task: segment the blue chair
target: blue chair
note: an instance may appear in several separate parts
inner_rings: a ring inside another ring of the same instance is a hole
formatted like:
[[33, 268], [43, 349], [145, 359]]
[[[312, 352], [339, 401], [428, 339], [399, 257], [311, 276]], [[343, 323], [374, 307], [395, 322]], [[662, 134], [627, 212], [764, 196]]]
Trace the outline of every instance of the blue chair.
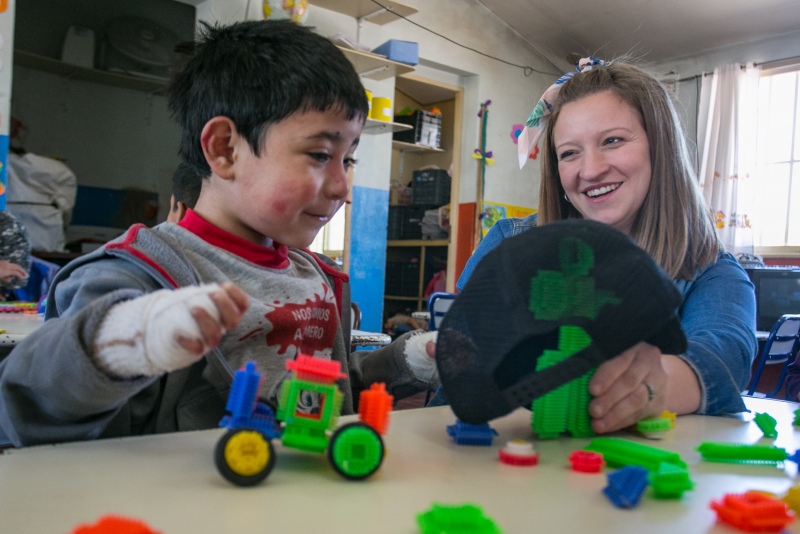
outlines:
[[782, 368], [775, 388], [764, 396], [773, 399], [783, 386], [786, 377], [788, 365], [793, 362], [800, 347], [800, 314], [784, 314], [774, 324], [759, 356], [756, 370], [747, 393], [752, 396], [756, 390], [765, 366], [769, 364], [781, 364]]
[[431, 294], [428, 300], [429, 324], [429, 331], [434, 331], [438, 329], [446, 313], [449, 309], [456, 297], [456, 294], [443, 292], [436, 292]]
[[[428, 300], [429, 324], [429, 331], [434, 331], [438, 329], [446, 314], [456, 297], [456, 294], [443, 292], [436, 292], [431, 294]], [[428, 390], [425, 401], [425, 406], [429, 405], [431, 398], [435, 396], [437, 392], [441, 395], [440, 390], [441, 386], [435, 390]]]

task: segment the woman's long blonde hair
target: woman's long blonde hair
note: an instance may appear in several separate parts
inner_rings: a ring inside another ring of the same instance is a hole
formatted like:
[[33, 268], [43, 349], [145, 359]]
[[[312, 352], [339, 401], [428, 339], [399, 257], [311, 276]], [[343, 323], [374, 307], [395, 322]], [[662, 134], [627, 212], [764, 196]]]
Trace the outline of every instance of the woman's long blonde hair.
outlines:
[[546, 129], [543, 141], [538, 225], [569, 218], [581, 218], [580, 213], [565, 199], [558, 169], [558, 160], [552, 140], [554, 126], [564, 105], [602, 91], [613, 91], [641, 115], [649, 142], [652, 173], [649, 190], [632, 226], [631, 237], [673, 278], [692, 279], [699, 268], [714, 262], [722, 247], [715, 233], [711, 212], [707, 207], [699, 189], [681, 126], [669, 96], [661, 83], [649, 74], [637, 67], [627, 64], [614, 63], [577, 74], [567, 81], [560, 90]]

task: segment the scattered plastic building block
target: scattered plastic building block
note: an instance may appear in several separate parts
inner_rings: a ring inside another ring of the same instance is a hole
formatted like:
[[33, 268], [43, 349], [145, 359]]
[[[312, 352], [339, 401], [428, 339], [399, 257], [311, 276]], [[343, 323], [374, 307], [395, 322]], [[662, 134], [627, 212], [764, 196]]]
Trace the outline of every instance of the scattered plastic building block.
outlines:
[[677, 415], [675, 412], [671, 412], [671, 411], [666, 410], [660, 414], [659, 418], [662, 418], [669, 419], [671, 423], [671, 426], [674, 427], [676, 422]]
[[797, 485], [792, 486], [782, 498], [783, 501], [796, 513], [800, 513], [800, 484], [795, 484]]
[[656, 471], [662, 463], [669, 463], [686, 469], [687, 465], [681, 459], [678, 453], [658, 448], [621, 438], [605, 437], [592, 439], [585, 449], [602, 453], [607, 464], [611, 467], [621, 467], [629, 465], [637, 465], [652, 471]]
[[448, 505], [433, 503], [431, 509], [417, 515], [417, 522], [422, 534], [502, 534], [501, 530], [493, 520], [484, 514], [483, 510], [474, 504]]
[[785, 449], [773, 445], [755, 444], [745, 444], [725, 442], [702, 442], [697, 448], [704, 460], [711, 462], [765, 465], [777, 465], [789, 458]]
[[388, 431], [389, 417], [389, 413], [392, 409], [393, 400], [393, 396], [388, 393], [384, 383], [373, 383], [369, 389], [362, 392], [359, 398], [359, 413], [361, 421], [375, 429], [379, 434], [383, 435]]
[[497, 431], [493, 429], [486, 423], [475, 425], [469, 424], [459, 420], [456, 420], [455, 424], [446, 426], [448, 435], [452, 437], [455, 443], [459, 445], [468, 445], [491, 446], [493, 437], [497, 435]]
[[636, 430], [646, 437], [652, 439], [661, 439], [667, 431], [668, 431], [673, 427], [674, 422], [667, 418], [662, 418], [648, 418], [640, 421], [635, 425]]
[[609, 498], [613, 504], [619, 508], [632, 508], [637, 505], [648, 484], [648, 470], [642, 467], [636, 466], [626, 466], [607, 475], [608, 485], [603, 489], [603, 493]]
[[71, 534], [161, 534], [161, 532], [153, 530], [145, 523], [137, 519], [128, 518], [120, 516], [109, 515], [101, 517], [94, 525], [80, 525], [73, 530]]
[[743, 494], [727, 494], [720, 500], [711, 500], [710, 507], [717, 512], [719, 520], [743, 531], [750, 532], [779, 532], [786, 526], [795, 520], [795, 516], [786, 503], [778, 499], [767, 496], [761, 493], [751, 491]]
[[766, 413], [757, 413], [754, 417], [754, 421], [763, 433], [765, 437], [772, 438], [777, 438], [778, 434], [776, 429], [777, 425], [777, 421], [773, 417]]
[[684, 492], [694, 488], [694, 483], [690, 478], [688, 469], [665, 462], [660, 464], [656, 471], [651, 471], [649, 475], [649, 483], [653, 490], [653, 497], [660, 499], [677, 499], [681, 498]]
[[599, 473], [605, 464], [605, 462], [602, 454], [598, 452], [582, 450], [577, 450], [570, 453], [569, 460], [573, 471], [587, 473]]
[[517, 466], [532, 466], [538, 464], [539, 457], [539, 453], [534, 450], [532, 443], [521, 440], [514, 440], [507, 442], [505, 448], [499, 449], [498, 454], [500, 462], [510, 465]]
[[794, 416], [793, 426], [800, 426], [800, 409], [794, 411]]

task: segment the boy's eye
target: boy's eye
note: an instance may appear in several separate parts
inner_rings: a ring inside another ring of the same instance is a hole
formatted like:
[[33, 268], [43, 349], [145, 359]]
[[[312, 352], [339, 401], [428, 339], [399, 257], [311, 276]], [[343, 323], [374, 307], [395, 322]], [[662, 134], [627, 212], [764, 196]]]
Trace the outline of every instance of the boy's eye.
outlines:
[[357, 160], [353, 158], [345, 158], [344, 163], [344, 165], [345, 169], [349, 169], [355, 166], [357, 162]]
[[309, 153], [310, 157], [317, 161], [321, 163], [324, 163], [330, 160], [331, 156], [329, 154], [322, 152], [311, 152], [313, 153]]

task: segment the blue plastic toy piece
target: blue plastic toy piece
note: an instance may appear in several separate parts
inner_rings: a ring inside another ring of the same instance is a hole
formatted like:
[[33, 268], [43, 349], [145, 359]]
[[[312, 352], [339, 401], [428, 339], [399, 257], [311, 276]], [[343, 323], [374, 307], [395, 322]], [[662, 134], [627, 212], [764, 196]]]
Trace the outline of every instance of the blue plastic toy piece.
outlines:
[[478, 425], [474, 425], [463, 422], [457, 419], [455, 424], [447, 426], [447, 432], [453, 439], [456, 444], [461, 445], [468, 445], [491, 446], [493, 437], [497, 435], [497, 431], [493, 429], [486, 423]]
[[603, 493], [609, 498], [613, 504], [619, 508], [633, 508], [637, 505], [648, 484], [648, 479], [649, 471], [643, 467], [635, 466], [626, 466], [607, 475], [608, 485], [603, 489]]
[[254, 361], [248, 361], [245, 366], [236, 372], [226, 406], [226, 411], [231, 414], [223, 417], [219, 424], [220, 427], [232, 429], [245, 427], [255, 429], [262, 433], [270, 440], [280, 438], [283, 432], [279, 424], [276, 420], [274, 410], [268, 405], [257, 400], [261, 375], [257, 370]]

